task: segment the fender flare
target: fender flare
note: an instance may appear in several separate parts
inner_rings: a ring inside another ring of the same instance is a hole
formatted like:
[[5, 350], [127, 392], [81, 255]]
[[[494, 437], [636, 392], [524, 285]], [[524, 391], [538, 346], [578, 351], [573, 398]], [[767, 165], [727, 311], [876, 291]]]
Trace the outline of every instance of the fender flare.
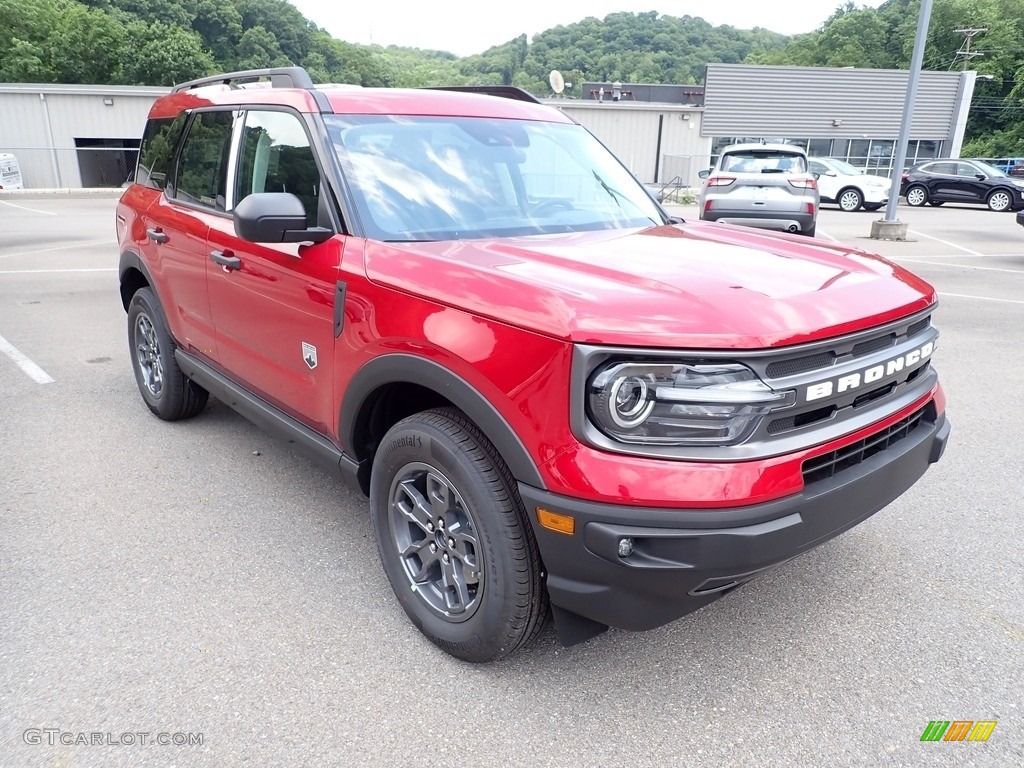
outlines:
[[119, 261], [118, 273], [119, 287], [122, 303], [126, 311], [127, 311], [131, 296], [124, 296], [123, 289], [124, 274], [130, 269], [135, 269], [143, 275], [149, 285], [150, 289], [156, 293], [158, 301], [163, 305], [157, 285], [150, 272], [148, 267], [138, 254], [130, 250], [126, 250], [121, 253]]
[[433, 361], [406, 353], [391, 353], [373, 359], [362, 366], [351, 379], [344, 394], [339, 416], [339, 436], [345, 453], [354, 456], [355, 434], [358, 418], [364, 406], [375, 390], [384, 385], [396, 383], [413, 383], [427, 388], [444, 397], [465, 413], [474, 422], [493, 444], [517, 480], [539, 488], [546, 488], [534, 460], [519, 437], [499, 411], [474, 387], [452, 371]]

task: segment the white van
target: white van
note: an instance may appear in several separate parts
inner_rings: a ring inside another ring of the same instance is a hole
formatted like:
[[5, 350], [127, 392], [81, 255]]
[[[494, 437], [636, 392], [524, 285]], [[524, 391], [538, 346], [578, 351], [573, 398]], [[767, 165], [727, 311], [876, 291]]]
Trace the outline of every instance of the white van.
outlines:
[[0, 189], [22, 189], [23, 184], [20, 169], [17, 158], [13, 154], [5, 153], [0, 153]]

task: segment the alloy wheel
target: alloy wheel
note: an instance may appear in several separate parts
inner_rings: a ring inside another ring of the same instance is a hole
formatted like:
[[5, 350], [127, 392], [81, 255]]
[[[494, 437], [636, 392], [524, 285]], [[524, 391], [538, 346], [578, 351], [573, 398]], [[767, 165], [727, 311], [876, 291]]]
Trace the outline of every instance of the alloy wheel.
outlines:
[[155, 397], [159, 397], [163, 389], [163, 367], [158, 336], [153, 324], [147, 315], [143, 313], [138, 315], [136, 322], [135, 340], [136, 344], [136, 356], [143, 382], [150, 393]]
[[462, 622], [471, 617], [480, 604], [484, 587], [484, 574], [481, 549], [473, 516], [458, 489], [437, 469], [421, 462], [414, 462], [406, 465], [396, 474], [389, 493], [389, 520], [392, 543], [399, 555], [403, 571], [414, 591], [435, 614], [449, 622]]

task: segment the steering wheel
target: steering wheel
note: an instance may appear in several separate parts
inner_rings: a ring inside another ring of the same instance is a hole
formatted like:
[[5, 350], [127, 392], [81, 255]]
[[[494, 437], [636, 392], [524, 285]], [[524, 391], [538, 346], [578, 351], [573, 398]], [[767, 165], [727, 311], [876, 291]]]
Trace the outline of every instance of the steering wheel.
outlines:
[[568, 211], [575, 210], [574, 205], [569, 201], [561, 199], [547, 199], [539, 202], [532, 207], [530, 211], [530, 216], [541, 216], [561, 210]]

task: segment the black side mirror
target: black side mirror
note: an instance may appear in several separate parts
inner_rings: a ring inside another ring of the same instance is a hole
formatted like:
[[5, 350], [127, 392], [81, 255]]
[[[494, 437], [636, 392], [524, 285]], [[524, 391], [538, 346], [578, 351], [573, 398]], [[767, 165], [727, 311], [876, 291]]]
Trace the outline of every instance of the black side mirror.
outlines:
[[987, 175], [979, 173], [977, 175], [976, 173], [976, 177], [979, 181], [983, 181], [987, 179]]
[[291, 193], [254, 193], [246, 197], [236, 205], [233, 211], [233, 218], [235, 230], [239, 237], [247, 241], [260, 243], [311, 242], [318, 243], [327, 240], [334, 234], [332, 230], [321, 227], [307, 228], [305, 208], [300, 199]]

